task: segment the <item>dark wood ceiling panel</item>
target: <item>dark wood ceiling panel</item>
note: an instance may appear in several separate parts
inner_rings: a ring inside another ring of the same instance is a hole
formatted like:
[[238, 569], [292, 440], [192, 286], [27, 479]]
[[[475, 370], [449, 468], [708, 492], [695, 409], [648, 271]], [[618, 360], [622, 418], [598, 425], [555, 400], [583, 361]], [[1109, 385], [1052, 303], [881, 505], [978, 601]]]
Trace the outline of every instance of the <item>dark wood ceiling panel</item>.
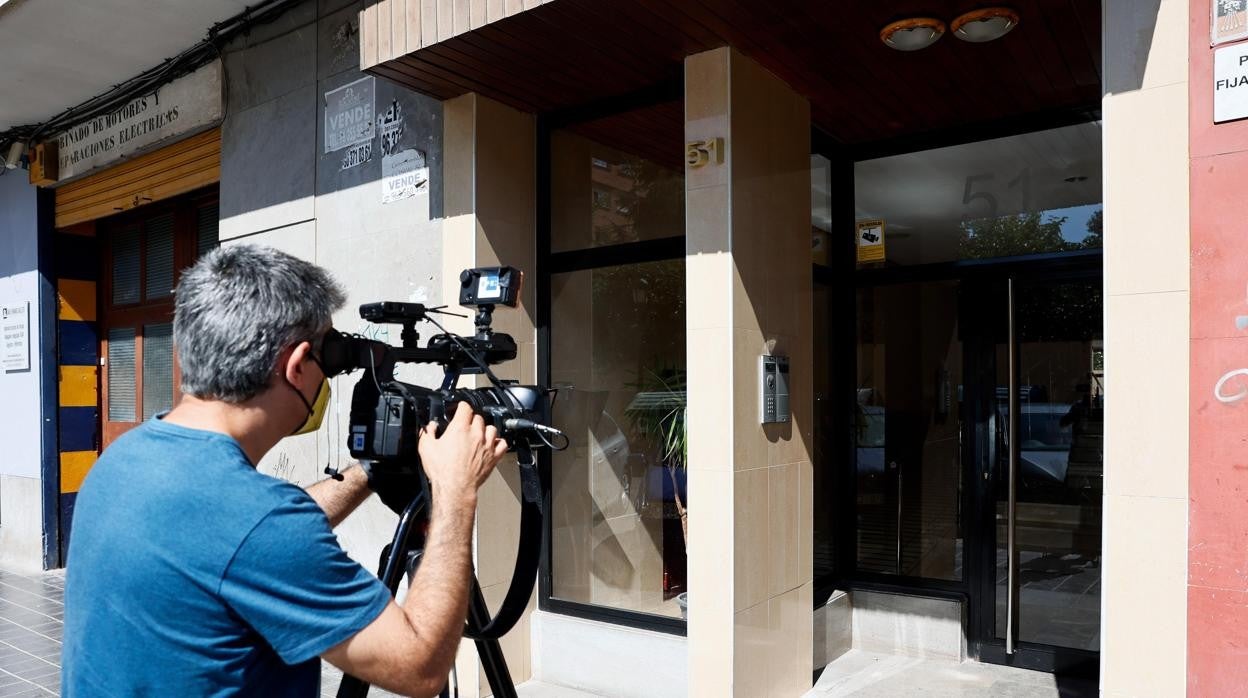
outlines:
[[[630, 93], [680, 77], [685, 56], [729, 44], [757, 61], [810, 100], [814, 123], [843, 145], [859, 145], [1045, 112], [1096, 106], [1100, 97], [1100, 7], [1090, 0], [1010, 0], [1021, 16], [1019, 26], [1002, 40], [983, 44], [966, 43], [948, 35], [924, 51], [907, 53], [890, 50], [877, 39], [880, 27], [907, 16], [934, 16], [947, 22], [983, 4], [974, 0], [884, 0], [850, 3], [804, 0], [554, 0], [473, 28], [376, 66], [375, 72], [443, 99], [472, 90], [527, 111], [554, 111]], [[666, 109], [625, 124], [632, 130], [656, 128], [665, 143], [682, 120], [678, 110]]]
[[[1076, 84], [1081, 88], [1095, 88], [1099, 93], [1100, 77], [1097, 61], [1093, 60], [1089, 47], [1086, 43], [1081, 21], [1069, 2], [1047, 3], [1041, 19], [1045, 22], [1050, 34], [1050, 38], [1061, 47]], [[1071, 38], [1068, 42], [1060, 40], [1067, 35]], [[1099, 55], [1099, 36], [1096, 49]]]

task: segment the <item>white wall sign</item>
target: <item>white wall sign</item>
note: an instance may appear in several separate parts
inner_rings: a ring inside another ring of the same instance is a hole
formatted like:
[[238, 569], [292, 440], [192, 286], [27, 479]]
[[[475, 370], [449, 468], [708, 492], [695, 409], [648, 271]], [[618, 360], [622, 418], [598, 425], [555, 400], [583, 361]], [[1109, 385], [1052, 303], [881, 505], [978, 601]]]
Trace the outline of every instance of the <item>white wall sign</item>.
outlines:
[[324, 93], [325, 107], [324, 140], [324, 149], [326, 154], [349, 146], [371, 141], [375, 135], [375, 101], [374, 78], [369, 76]]
[[415, 149], [406, 149], [395, 154], [382, 156], [382, 203], [387, 204], [428, 192], [429, 178], [429, 169], [426, 165], [424, 153]]
[[1248, 43], [1240, 43], [1216, 49], [1214, 59], [1214, 122], [1219, 123], [1248, 117]]
[[0, 364], [6, 373], [30, 371], [29, 303], [9, 305], [0, 306]]
[[219, 59], [149, 93], [133, 99], [114, 111], [76, 125], [57, 135], [59, 168], [58, 180], [63, 181], [111, 163], [159, 142], [220, 121], [223, 116], [222, 69]]

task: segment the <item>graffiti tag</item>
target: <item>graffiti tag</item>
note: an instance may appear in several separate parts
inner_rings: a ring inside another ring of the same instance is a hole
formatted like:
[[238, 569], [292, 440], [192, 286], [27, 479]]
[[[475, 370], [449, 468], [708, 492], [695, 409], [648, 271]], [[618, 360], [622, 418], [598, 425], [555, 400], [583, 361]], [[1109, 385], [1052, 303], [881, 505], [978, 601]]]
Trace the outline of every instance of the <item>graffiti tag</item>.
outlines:
[[[1248, 378], [1248, 368], [1239, 368], [1224, 373], [1215, 384], [1213, 391], [1215, 399], [1223, 404], [1234, 404], [1248, 397], [1248, 383], [1240, 382], [1241, 387], [1237, 392], [1227, 393], [1227, 384], [1237, 377], [1243, 377]], [[1248, 315], [1239, 315], [1234, 318], [1234, 323], [1237, 330], [1242, 331], [1248, 330]]]

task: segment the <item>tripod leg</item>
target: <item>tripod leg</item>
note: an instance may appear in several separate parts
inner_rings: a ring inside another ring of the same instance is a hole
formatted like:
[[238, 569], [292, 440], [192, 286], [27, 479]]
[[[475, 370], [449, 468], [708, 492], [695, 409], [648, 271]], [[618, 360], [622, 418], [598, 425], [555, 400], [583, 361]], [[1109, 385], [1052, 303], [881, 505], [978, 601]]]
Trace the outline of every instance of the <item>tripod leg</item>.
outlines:
[[[500, 645], [499, 640], [474, 640], [488, 682], [495, 698], [516, 698], [517, 694]], [[484, 627], [490, 618], [489, 610], [477, 580], [474, 575], [469, 605], [468, 616], [469, 624], [478, 628]]]
[[[424, 519], [426, 503], [423, 496], [418, 496], [402, 514], [393, 539], [383, 552], [378, 573], [379, 577], [393, 595], [397, 590], [407, 564], [408, 552], [414, 549], [421, 549], [424, 545], [423, 532], [419, 530], [418, 523]], [[365, 698], [371, 685], [353, 676], [344, 673], [336, 698]]]

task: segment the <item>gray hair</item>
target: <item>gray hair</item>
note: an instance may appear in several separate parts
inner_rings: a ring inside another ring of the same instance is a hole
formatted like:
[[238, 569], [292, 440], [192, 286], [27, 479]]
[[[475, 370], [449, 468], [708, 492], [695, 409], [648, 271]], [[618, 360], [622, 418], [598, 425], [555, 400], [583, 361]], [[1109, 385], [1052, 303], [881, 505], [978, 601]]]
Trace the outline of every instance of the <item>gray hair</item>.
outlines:
[[257, 395], [267, 388], [281, 352], [300, 341], [318, 341], [331, 325], [331, 315], [345, 303], [345, 293], [325, 269], [270, 247], [237, 244], [212, 250], [183, 273], [176, 290], [174, 330], [181, 368], [181, 392], [194, 397], [240, 403]]

